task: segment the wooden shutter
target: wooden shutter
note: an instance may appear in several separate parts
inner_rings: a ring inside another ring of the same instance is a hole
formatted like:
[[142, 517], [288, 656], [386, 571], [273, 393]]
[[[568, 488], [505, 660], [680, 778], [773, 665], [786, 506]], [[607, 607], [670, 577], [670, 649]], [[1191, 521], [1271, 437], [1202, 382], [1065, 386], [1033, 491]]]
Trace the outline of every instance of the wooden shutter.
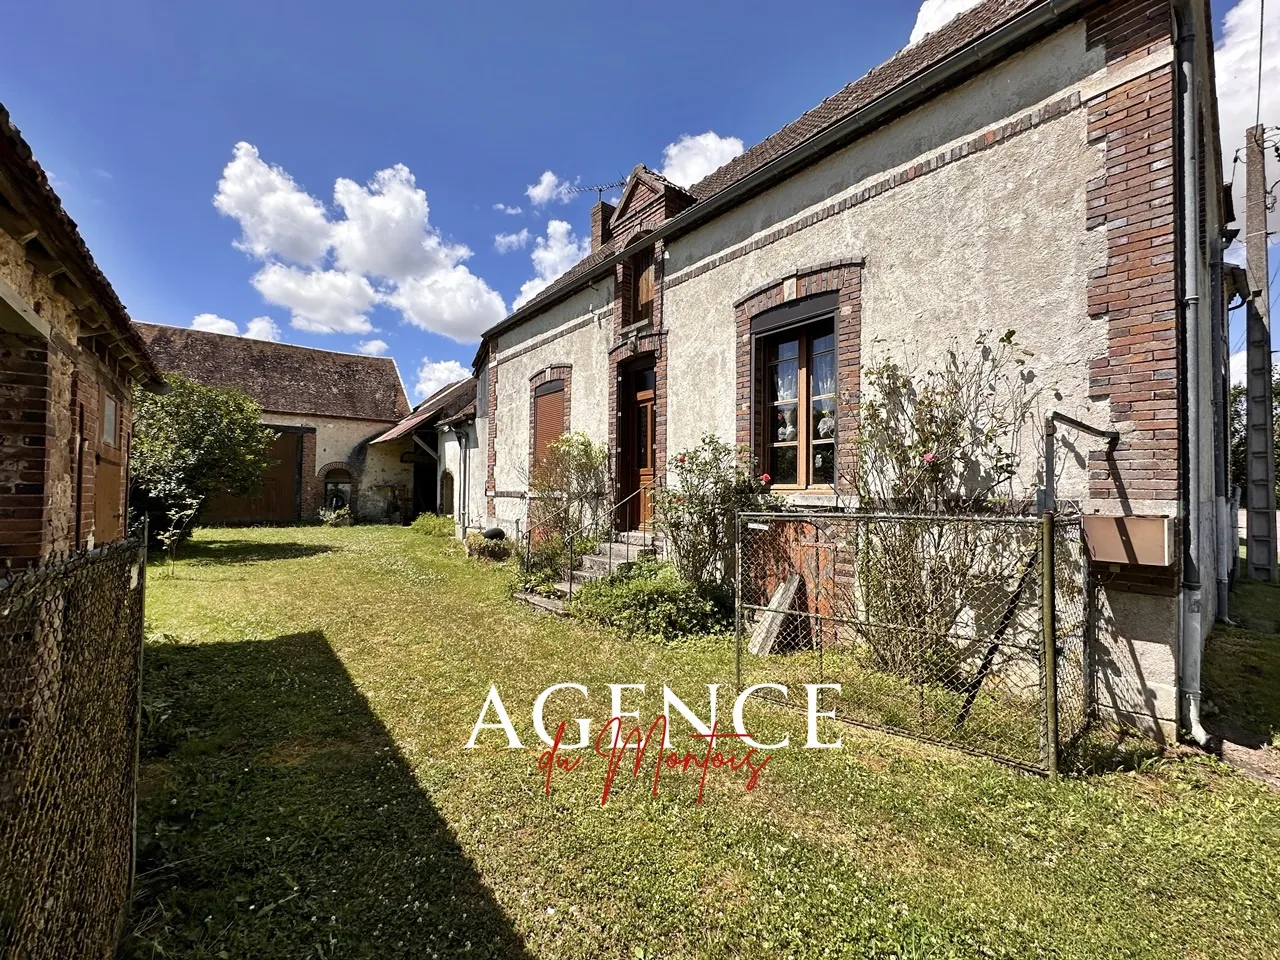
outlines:
[[633, 322], [647, 322], [652, 320], [653, 314], [654, 286], [654, 269], [653, 250], [649, 249], [638, 254], [633, 262], [636, 286]]
[[551, 443], [563, 435], [565, 431], [564, 416], [564, 390], [562, 381], [554, 381], [539, 388], [535, 395], [533, 451], [535, 466], [544, 459]]

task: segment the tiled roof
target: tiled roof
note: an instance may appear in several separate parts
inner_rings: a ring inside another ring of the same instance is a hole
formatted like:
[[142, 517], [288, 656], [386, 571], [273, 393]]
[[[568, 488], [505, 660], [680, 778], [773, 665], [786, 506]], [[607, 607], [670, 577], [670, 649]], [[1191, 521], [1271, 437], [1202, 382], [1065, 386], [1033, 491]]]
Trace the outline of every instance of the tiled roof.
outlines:
[[700, 201], [711, 197], [904, 83], [927, 68], [931, 67], [1038, 4], [1043, 0], [986, 0], [955, 18], [917, 43], [907, 47], [778, 131], [693, 185], [690, 190]]
[[74, 267], [91, 286], [89, 292], [100, 305], [125, 342], [127, 351], [135, 357], [144, 379], [150, 378], [158, 384], [158, 373], [143, 341], [132, 327], [127, 311], [108, 280], [97, 265], [75, 222], [65, 211], [45, 172], [4, 106], [0, 103], [0, 139], [4, 146], [0, 154], [0, 165], [13, 176], [32, 205], [31, 215], [48, 217], [55, 229], [53, 240], [66, 249], [49, 250], [56, 255], [69, 256], [74, 261]]
[[[698, 200], [689, 211], [697, 211], [699, 205], [903, 84], [1046, 0], [985, 0], [911, 46], [907, 47], [778, 131], [686, 190]], [[520, 308], [513, 316], [578, 285], [581, 278], [617, 251], [615, 241], [594, 251]], [[505, 329], [509, 318], [497, 326]], [[661, 176], [648, 170], [651, 176]]]
[[339, 417], [394, 422], [409, 414], [409, 405], [394, 362], [391, 358], [346, 354], [185, 328], [135, 322], [134, 327], [147, 344], [159, 368], [166, 373], [177, 373], [207, 385], [236, 387], [257, 401], [265, 412]]

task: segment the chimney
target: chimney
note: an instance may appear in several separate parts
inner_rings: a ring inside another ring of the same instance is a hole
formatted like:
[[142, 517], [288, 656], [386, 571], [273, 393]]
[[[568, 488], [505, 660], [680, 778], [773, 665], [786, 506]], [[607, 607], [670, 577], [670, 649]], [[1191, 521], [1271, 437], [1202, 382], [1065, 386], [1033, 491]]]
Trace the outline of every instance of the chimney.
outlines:
[[612, 239], [609, 229], [609, 221], [615, 211], [615, 207], [601, 199], [593, 206], [591, 214], [591, 251], [594, 252]]

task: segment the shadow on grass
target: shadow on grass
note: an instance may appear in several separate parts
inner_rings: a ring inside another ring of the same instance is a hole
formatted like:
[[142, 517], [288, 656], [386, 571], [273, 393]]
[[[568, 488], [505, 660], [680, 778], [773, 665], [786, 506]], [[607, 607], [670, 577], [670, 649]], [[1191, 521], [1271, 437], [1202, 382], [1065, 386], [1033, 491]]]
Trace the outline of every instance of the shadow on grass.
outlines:
[[1269, 584], [1242, 581], [1237, 583], [1231, 594], [1230, 615], [1236, 626], [1216, 627], [1206, 646], [1203, 665], [1205, 693], [1219, 713], [1214, 723], [1245, 746], [1254, 747], [1269, 743], [1280, 743], [1280, 588]]
[[200, 540], [184, 542], [179, 548], [178, 555], [180, 563], [199, 566], [300, 559], [332, 552], [333, 548], [327, 545], [292, 542], [258, 542], [242, 540]]
[[130, 923], [120, 957], [305, 957], [527, 956], [520, 937], [416, 779], [394, 742], [319, 631], [254, 642], [149, 645], [146, 652], [143, 761], [138, 820], [138, 877]]

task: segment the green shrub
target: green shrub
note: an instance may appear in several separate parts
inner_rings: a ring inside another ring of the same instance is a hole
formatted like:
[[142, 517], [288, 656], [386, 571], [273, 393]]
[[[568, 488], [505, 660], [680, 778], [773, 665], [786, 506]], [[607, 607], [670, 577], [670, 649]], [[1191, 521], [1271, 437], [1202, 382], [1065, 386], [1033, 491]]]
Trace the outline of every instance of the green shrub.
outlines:
[[415, 519], [411, 525], [411, 529], [418, 533], [429, 537], [446, 538], [453, 537], [455, 530], [454, 518], [430, 513], [424, 513]]
[[322, 508], [319, 513], [319, 517], [323, 525], [331, 527], [351, 526], [352, 518], [350, 508], [345, 506], [344, 507], [333, 509]]
[[472, 532], [466, 536], [465, 543], [467, 555], [481, 559], [492, 561], [504, 561], [510, 557], [512, 548], [509, 539], [495, 540], [486, 539], [480, 532]]
[[663, 642], [669, 642], [722, 629], [728, 621], [724, 611], [710, 600], [703, 597], [695, 586], [682, 578], [672, 564], [645, 557], [624, 565], [614, 574], [585, 584], [575, 590], [570, 609], [578, 618], [610, 627], [629, 638], [645, 638]]

